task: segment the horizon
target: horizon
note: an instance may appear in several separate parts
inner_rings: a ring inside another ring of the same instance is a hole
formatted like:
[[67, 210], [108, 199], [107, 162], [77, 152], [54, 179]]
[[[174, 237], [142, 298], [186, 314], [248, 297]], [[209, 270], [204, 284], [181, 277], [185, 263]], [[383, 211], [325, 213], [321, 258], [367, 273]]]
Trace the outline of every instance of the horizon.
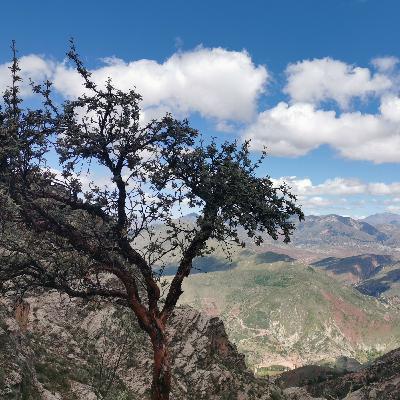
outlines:
[[[321, 216], [331, 216], [329, 215], [339, 216], [347, 218], [349, 217], [355, 219], [360, 220], [365, 219], [369, 217], [376, 216], [388, 216], [392, 215], [396, 216], [400, 216], [400, 213], [392, 212], [382, 212], [380, 213], [376, 213], [368, 215], [357, 217], [352, 217], [349, 215], [344, 215], [332, 213], [324, 214], [305, 214], [305, 217], [309, 217], [316, 216], [320, 217]], [[183, 214], [182, 217], [183, 218], [191, 216], [195, 217], [199, 216], [199, 214], [195, 212], [191, 212], [187, 214]]]

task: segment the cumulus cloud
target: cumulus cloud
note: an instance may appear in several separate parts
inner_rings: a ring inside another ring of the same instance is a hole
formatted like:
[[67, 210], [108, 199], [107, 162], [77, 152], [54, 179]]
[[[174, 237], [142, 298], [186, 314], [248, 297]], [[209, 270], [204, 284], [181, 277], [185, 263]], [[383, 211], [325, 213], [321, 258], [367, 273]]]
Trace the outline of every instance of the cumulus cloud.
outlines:
[[[117, 88], [126, 90], [135, 86], [143, 98], [142, 107], [146, 110], [154, 108], [156, 111], [147, 111], [153, 115], [159, 110], [168, 110], [185, 116], [196, 111], [205, 117], [226, 120], [249, 121], [257, 111], [257, 99], [264, 91], [270, 75], [265, 66], [254, 64], [249, 54], [245, 51], [231, 51], [221, 48], [208, 48], [198, 47], [191, 51], [175, 53], [163, 63], [145, 59], [127, 62], [114, 57], [104, 59], [102, 66], [91, 71], [95, 82], [102, 86], [109, 76]], [[54, 88], [66, 97], [75, 97], [82, 93], [82, 81], [74, 69], [65, 63], [54, 63], [35, 55], [21, 57], [21, 67], [26, 75], [38, 81], [50, 76], [54, 83]], [[4, 88], [8, 82], [9, 76], [8, 65], [4, 64], [0, 66], [0, 88]]]
[[[26, 97], [33, 94], [32, 93], [29, 79], [39, 82], [52, 77], [55, 65], [52, 61], [47, 60], [37, 55], [22, 56], [19, 61], [19, 65], [21, 69], [19, 75], [22, 79], [20, 86], [20, 92], [22, 96]], [[3, 93], [6, 88], [11, 84], [11, 80], [10, 69], [11, 63], [0, 64], [0, 93]]]
[[[324, 144], [329, 145], [338, 151], [343, 157], [359, 160], [368, 160], [375, 163], [392, 162], [400, 162], [400, 97], [395, 93], [399, 80], [394, 70], [399, 59], [393, 57], [375, 58], [372, 62], [377, 72], [373, 73], [370, 69], [353, 66], [340, 61], [328, 58], [301, 61], [290, 65], [286, 69], [287, 83], [283, 91], [290, 96], [290, 102], [281, 102], [274, 106], [259, 113], [257, 119], [245, 129], [244, 137], [252, 139], [254, 148], [259, 149], [266, 146], [273, 155], [298, 157], [304, 155]], [[364, 113], [360, 111], [339, 111], [325, 108], [330, 104], [325, 101], [335, 101], [342, 109], [346, 109], [355, 97], [363, 99], [371, 95], [380, 97], [380, 108], [374, 113]]]
[[[287, 80], [287, 84], [284, 90], [291, 98], [293, 102], [306, 102], [316, 104], [328, 100], [336, 101], [343, 108], [347, 108], [351, 100], [355, 97], [365, 98], [369, 95], [379, 94], [388, 89], [392, 86], [392, 81], [385, 74], [379, 73], [372, 74], [368, 68], [363, 68], [350, 65], [343, 62], [328, 57], [321, 59], [305, 60], [289, 65], [286, 70]], [[395, 60], [387, 59], [376, 59], [374, 64], [387, 71], [393, 64]]]
[[279, 186], [284, 182], [291, 187], [291, 191], [297, 195], [299, 203], [307, 214], [323, 214], [329, 212], [338, 213], [342, 215], [347, 214], [353, 215], [355, 211], [367, 210], [370, 206], [374, 209], [381, 208], [381, 210], [394, 211], [399, 210], [400, 194], [400, 182], [385, 183], [383, 182], [365, 182], [356, 178], [349, 178], [337, 177], [328, 179], [321, 183], [315, 184], [310, 178], [302, 178], [294, 176], [279, 177], [272, 180], [275, 186]]
[[336, 205], [337, 203], [336, 201], [318, 196], [314, 196], [309, 198], [304, 198], [304, 197], [300, 199], [301, 202], [303, 207], [310, 208], [324, 208], [330, 206]]
[[386, 120], [398, 123], [400, 122], [400, 98], [396, 96], [390, 95], [388, 95], [383, 98], [381, 102], [380, 109], [381, 114], [383, 115]]
[[[221, 48], [208, 48], [198, 47], [190, 51], [178, 51], [163, 62], [145, 59], [126, 61], [113, 57], [103, 59], [101, 65], [91, 71], [95, 82], [101, 86], [110, 76], [117, 87], [125, 90], [136, 86], [138, 92], [143, 96], [141, 122], [160, 117], [169, 111], [180, 118], [196, 113], [213, 121], [217, 132], [240, 131], [245, 139], [252, 139], [254, 150], [267, 146], [271, 154], [296, 157], [304, 155], [324, 144], [329, 145], [346, 158], [371, 161], [376, 163], [391, 162], [400, 162], [400, 98], [396, 92], [400, 79], [396, 65], [400, 61], [395, 57], [384, 57], [373, 59], [371, 69], [358, 67], [330, 58], [306, 60], [289, 65], [286, 70], [287, 82], [284, 91], [291, 97], [289, 102], [280, 102], [257, 114], [260, 97], [265, 91], [271, 76], [265, 66], [255, 64], [246, 51], [231, 51]], [[54, 82], [54, 87], [63, 97], [74, 98], [83, 91], [81, 78], [72, 67], [63, 62], [56, 62], [37, 55], [21, 57], [22, 95], [27, 96], [30, 92], [28, 76], [38, 82], [48, 78]], [[326, 100], [333, 100], [345, 109], [355, 97], [364, 98], [371, 95], [380, 96], [380, 107], [373, 113], [345, 110], [329, 109]], [[0, 69], [0, 91], [9, 84], [9, 64], [1, 64]]]
[[372, 65], [378, 70], [382, 72], [391, 72], [399, 62], [399, 58], [392, 56], [388, 56], [386, 57], [382, 57], [376, 58], [372, 60]]
[[266, 145], [271, 154], [283, 156], [301, 156], [323, 144], [331, 145], [347, 158], [372, 161], [376, 163], [400, 161], [400, 97], [383, 97], [379, 114], [364, 114], [360, 112], [351, 112], [338, 114], [332, 110], [317, 109], [315, 105], [307, 103], [297, 103], [290, 105], [281, 101], [277, 106], [260, 113], [255, 122], [246, 129], [245, 137], [252, 140], [254, 148], [259, 149]]
[[394, 196], [400, 195], [400, 182], [385, 183], [383, 182], [364, 182], [355, 178], [349, 178], [337, 177], [325, 180], [325, 181], [319, 184], [314, 184], [310, 178], [299, 178], [295, 176], [288, 176], [273, 179], [274, 185], [279, 185], [285, 182], [291, 187], [294, 193], [302, 197], [311, 196], [344, 196], [363, 195]]

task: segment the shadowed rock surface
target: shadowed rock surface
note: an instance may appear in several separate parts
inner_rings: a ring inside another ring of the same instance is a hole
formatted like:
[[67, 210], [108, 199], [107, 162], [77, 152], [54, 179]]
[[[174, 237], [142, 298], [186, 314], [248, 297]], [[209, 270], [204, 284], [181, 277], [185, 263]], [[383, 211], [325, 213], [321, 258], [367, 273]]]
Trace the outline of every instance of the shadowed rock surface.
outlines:
[[[288, 372], [282, 375], [279, 379], [287, 385], [294, 384], [299, 384], [299, 380], [294, 379], [295, 376], [303, 379], [303, 386], [301, 389], [297, 388], [291, 388], [284, 391], [288, 394], [307, 395], [326, 399], [353, 400], [396, 400], [400, 399], [400, 349], [396, 349], [379, 358], [355, 372], [343, 374], [335, 374], [331, 371], [324, 374], [320, 373], [316, 374], [316, 370], [311, 368], [304, 368]], [[308, 397], [297, 397], [300, 399], [304, 399]]]

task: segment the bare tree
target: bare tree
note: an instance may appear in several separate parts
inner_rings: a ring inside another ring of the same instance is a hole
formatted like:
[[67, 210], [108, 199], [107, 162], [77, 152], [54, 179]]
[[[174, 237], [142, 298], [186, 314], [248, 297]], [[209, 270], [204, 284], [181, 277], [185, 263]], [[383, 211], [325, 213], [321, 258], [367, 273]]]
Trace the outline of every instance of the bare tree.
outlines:
[[[166, 326], [182, 292], [182, 282], [190, 274], [194, 259], [212, 251], [212, 243], [244, 245], [240, 231], [261, 245], [265, 234], [288, 242], [295, 225], [293, 217], [304, 218], [295, 197], [285, 185], [275, 187], [269, 177], [257, 177], [257, 169], [264, 160], [264, 154], [256, 161], [252, 160], [248, 142], [218, 144], [216, 140], [207, 141], [185, 121], [178, 121], [168, 114], [164, 118], [145, 123], [141, 120], [140, 95], [134, 90], [122, 91], [114, 87], [110, 79], [102, 85], [96, 85], [72, 44], [68, 54], [83, 82], [82, 95], [57, 106], [51, 98], [51, 82], [32, 86], [35, 92], [43, 96], [45, 104], [38, 110], [23, 109], [19, 95], [19, 68], [15, 50], [11, 68], [12, 84], [4, 94], [4, 105], [0, 113], [0, 282], [4, 293], [22, 296], [25, 292], [35, 290], [57, 290], [74, 297], [87, 298], [100, 297], [131, 309], [152, 343], [154, 360], [151, 395], [152, 400], [168, 400], [171, 387], [171, 373]], [[168, 285], [161, 279], [162, 265], [171, 257], [177, 262], [177, 272]], [[199, 214], [194, 224], [184, 223], [175, 217], [183, 204]], [[110, 178], [108, 183], [100, 185], [87, 177], [97, 173]], [[52, 159], [56, 153], [59, 157], [58, 172], [50, 168]]]

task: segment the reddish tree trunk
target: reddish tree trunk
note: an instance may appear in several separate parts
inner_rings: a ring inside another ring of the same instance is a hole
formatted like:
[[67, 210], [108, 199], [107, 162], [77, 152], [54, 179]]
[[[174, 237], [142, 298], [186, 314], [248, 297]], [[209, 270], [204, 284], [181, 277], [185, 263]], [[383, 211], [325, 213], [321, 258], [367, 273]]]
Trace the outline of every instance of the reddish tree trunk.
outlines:
[[151, 394], [151, 400], [169, 400], [171, 385], [171, 368], [165, 332], [158, 329], [156, 334], [151, 337], [153, 348], [154, 361]]

